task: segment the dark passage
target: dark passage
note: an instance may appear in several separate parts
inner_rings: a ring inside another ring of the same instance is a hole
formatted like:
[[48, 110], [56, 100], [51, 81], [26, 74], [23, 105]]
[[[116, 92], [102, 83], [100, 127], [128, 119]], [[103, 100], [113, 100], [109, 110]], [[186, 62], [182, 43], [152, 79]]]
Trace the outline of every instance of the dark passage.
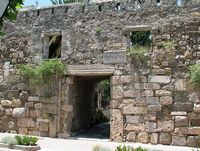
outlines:
[[110, 111], [109, 107], [110, 97], [110, 86], [109, 77], [96, 76], [92, 76], [90, 77], [76, 77], [74, 81], [75, 81], [75, 86], [74, 90], [75, 94], [74, 115], [72, 121], [72, 131], [73, 139], [80, 138], [95, 138], [102, 139], [109, 138], [110, 136], [110, 123], [109, 125], [110, 117]]

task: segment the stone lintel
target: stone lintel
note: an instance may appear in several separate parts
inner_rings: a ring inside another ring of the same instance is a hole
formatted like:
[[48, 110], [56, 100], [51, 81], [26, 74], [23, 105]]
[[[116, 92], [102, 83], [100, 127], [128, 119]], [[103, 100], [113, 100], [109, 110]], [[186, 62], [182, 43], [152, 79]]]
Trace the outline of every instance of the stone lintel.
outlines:
[[124, 28], [124, 32], [137, 31], [151, 31], [151, 27], [147, 25], [138, 25], [134, 26], [125, 26]]
[[65, 71], [65, 75], [82, 76], [110, 76], [112, 75], [114, 71], [114, 67], [108, 65], [104, 65], [95, 64], [91, 65], [68, 65], [66, 70]]

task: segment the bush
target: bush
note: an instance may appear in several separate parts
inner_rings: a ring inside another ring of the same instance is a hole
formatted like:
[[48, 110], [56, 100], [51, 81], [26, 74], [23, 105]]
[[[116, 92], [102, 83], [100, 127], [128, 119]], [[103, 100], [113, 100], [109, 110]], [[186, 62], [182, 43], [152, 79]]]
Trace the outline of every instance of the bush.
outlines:
[[200, 84], [200, 64], [196, 64], [191, 66], [190, 67], [190, 82], [194, 85], [196, 86]]
[[52, 60], [47, 60], [43, 61], [37, 66], [32, 66], [29, 64], [24, 65], [20, 65], [20, 71], [21, 75], [26, 77], [32, 84], [43, 84], [49, 80], [49, 76], [56, 75], [62, 75], [64, 73], [64, 69], [65, 67], [62, 62], [58, 59], [50, 59]]
[[111, 150], [105, 147], [103, 147], [99, 145], [95, 145], [93, 148], [93, 151], [109, 151]]
[[143, 149], [142, 147], [138, 147], [134, 149], [135, 148], [128, 146], [124, 146], [126, 145], [122, 146], [121, 145], [117, 147], [115, 151], [147, 151], [147, 149]]
[[35, 146], [38, 140], [38, 138], [33, 136], [29, 136], [25, 135], [27, 136], [22, 136], [16, 135], [15, 138], [17, 141], [19, 145], [31, 146]]
[[1, 139], [1, 143], [7, 144], [10, 145], [17, 145], [18, 143], [16, 139], [14, 138], [16, 137], [10, 136], [6, 136]]

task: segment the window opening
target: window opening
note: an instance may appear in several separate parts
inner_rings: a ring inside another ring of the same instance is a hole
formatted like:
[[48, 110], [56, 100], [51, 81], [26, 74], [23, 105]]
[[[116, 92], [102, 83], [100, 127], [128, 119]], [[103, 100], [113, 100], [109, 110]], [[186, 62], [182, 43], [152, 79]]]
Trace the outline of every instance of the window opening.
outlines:
[[49, 39], [49, 54], [48, 58], [50, 59], [55, 58], [61, 58], [61, 46], [62, 36], [60, 35], [56, 35], [58, 36], [50, 36]]

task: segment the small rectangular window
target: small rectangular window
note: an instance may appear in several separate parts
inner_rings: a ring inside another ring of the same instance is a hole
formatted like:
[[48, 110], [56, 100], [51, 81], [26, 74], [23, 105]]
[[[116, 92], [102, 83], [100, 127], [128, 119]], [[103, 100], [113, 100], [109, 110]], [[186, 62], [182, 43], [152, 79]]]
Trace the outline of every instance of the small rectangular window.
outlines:
[[182, 6], [182, 0], [176, 0], [176, 5], [178, 6]]
[[157, 4], [157, 6], [161, 6], [161, 0], [156, 0]]
[[54, 36], [50, 36], [49, 39], [49, 53], [48, 57], [49, 59], [56, 58], [61, 58], [61, 50], [62, 36], [60, 35], [56, 35]]

